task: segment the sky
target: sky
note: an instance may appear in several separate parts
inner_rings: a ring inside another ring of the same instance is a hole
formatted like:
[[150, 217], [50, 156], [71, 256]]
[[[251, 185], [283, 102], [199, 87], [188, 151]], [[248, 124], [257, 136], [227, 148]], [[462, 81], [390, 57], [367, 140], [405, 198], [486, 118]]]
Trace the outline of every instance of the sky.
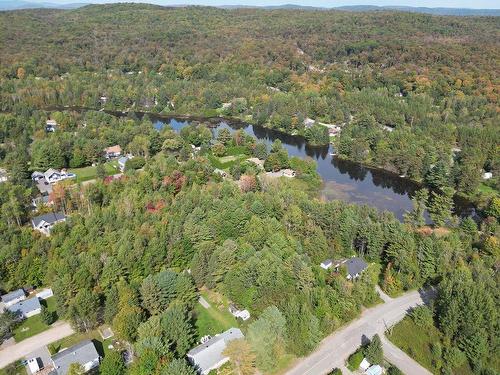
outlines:
[[[477, 0], [473, 1], [467, 0], [121, 0], [128, 2], [140, 2], [153, 3], [163, 5], [210, 5], [214, 6], [227, 5], [243, 5], [266, 6], [271, 5], [294, 4], [321, 7], [334, 7], [346, 5], [374, 5], [385, 6], [398, 5], [420, 7], [442, 7], [465, 8], [485, 8], [500, 9], [500, 0]], [[40, 2], [63, 3], [91, 2], [94, 3], [107, 3], [120, 2], [117, 0], [34, 0]]]

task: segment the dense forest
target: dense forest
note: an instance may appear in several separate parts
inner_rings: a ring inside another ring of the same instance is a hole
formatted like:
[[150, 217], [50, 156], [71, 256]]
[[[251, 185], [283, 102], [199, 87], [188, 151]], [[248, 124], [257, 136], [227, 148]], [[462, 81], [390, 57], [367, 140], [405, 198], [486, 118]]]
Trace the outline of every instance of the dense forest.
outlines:
[[477, 198], [483, 171], [494, 173], [487, 189], [498, 189], [500, 132], [499, 127], [499, 17], [447, 17], [389, 12], [363, 13], [320, 11], [235, 9], [229, 10], [196, 7], [169, 8], [146, 5], [89, 6], [76, 10], [29, 10], [0, 13], [1, 109], [5, 111], [26, 107], [79, 106], [120, 110], [142, 110], [169, 114], [224, 115], [267, 126], [289, 133], [305, 135], [313, 143], [328, 143], [328, 136], [321, 125], [306, 130], [304, 119], [342, 126], [341, 135], [334, 140], [339, 156], [385, 168], [436, 188], [434, 178], [463, 194]]
[[[393, 297], [412, 289], [436, 287], [436, 299], [428, 309], [413, 311], [413, 318], [434, 326], [442, 333], [440, 372], [491, 375], [499, 373], [499, 324], [500, 200], [498, 196], [500, 168], [500, 109], [499, 104], [500, 18], [491, 17], [442, 17], [404, 13], [236, 9], [230, 10], [197, 7], [171, 8], [133, 4], [88, 6], [75, 10], [28, 10], [0, 13], [0, 167], [7, 170], [8, 180], [0, 184], [0, 289], [4, 292], [24, 286], [52, 286], [57, 302], [57, 314], [83, 333], [107, 323], [132, 349], [134, 361], [126, 370], [119, 356], [105, 355], [99, 372], [104, 375], [194, 375], [184, 355], [200, 341], [198, 302], [200, 294], [209, 292], [250, 311], [252, 319], [240, 325], [246, 337], [227, 350], [231, 361], [221, 374], [274, 373], [282, 360], [308, 355], [326, 335], [359, 316], [363, 309], [381, 303], [376, 284]], [[331, 141], [323, 125], [306, 126], [308, 119], [341, 127], [341, 132], [332, 140], [339, 157], [375, 165], [424, 183], [403, 221], [370, 207], [318, 199], [321, 182], [314, 161], [291, 157], [278, 140], [269, 147], [241, 131], [215, 133], [205, 121], [193, 122], [177, 132], [170, 127], [155, 128], [148, 115], [136, 116], [134, 110], [169, 115], [227, 116], [304, 137], [317, 144]], [[95, 169], [95, 177], [84, 182], [71, 180], [54, 185], [50, 196], [53, 206], [32, 205], [37, 193], [30, 173], [50, 168]], [[344, 272], [326, 271], [319, 266], [323, 260], [353, 257], [362, 257], [369, 266], [357, 281], [348, 281]], [[453, 217], [453, 194], [482, 195], [481, 217]], [[62, 211], [69, 217], [46, 237], [30, 228], [31, 218], [50, 211]], [[110, 178], [103, 149], [118, 144], [125, 154], [133, 154], [121, 176]], [[261, 175], [290, 168], [296, 177], [267, 179]], [[16, 324], [1, 314], [2, 340]], [[54, 132], [46, 130], [47, 119], [58, 123]], [[262, 170], [246, 158], [263, 160]], [[491, 171], [493, 178], [483, 182], [482, 173]], [[118, 117], [99, 109], [121, 112]], [[425, 223], [426, 210], [434, 223]], [[72, 106], [90, 109], [75, 112]]]

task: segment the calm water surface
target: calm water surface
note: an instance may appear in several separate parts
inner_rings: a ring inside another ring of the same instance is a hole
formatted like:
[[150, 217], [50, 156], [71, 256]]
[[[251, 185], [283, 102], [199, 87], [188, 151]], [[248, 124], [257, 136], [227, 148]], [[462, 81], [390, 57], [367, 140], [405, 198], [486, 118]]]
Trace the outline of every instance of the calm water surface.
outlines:
[[[331, 155], [333, 151], [332, 146], [321, 146], [317, 147], [308, 145], [303, 137], [289, 135], [262, 127], [245, 124], [231, 124], [221, 120], [212, 130], [215, 137], [221, 129], [225, 128], [232, 132], [241, 129], [246, 133], [270, 145], [277, 139], [281, 140], [284, 147], [290, 155], [302, 158], [310, 157], [317, 162], [317, 170], [323, 180], [324, 184], [321, 194], [326, 199], [337, 199], [351, 203], [370, 205], [380, 210], [392, 211], [400, 220], [405, 212], [412, 209], [411, 197], [419, 187], [415, 182], [398, 176], [392, 173], [376, 169], [368, 168], [357, 163], [343, 160]], [[156, 129], [161, 130], [167, 123], [177, 132], [190, 122], [173, 119], [156, 118], [150, 116]], [[457, 214], [462, 215], [472, 215], [474, 210], [469, 202], [455, 201]]]

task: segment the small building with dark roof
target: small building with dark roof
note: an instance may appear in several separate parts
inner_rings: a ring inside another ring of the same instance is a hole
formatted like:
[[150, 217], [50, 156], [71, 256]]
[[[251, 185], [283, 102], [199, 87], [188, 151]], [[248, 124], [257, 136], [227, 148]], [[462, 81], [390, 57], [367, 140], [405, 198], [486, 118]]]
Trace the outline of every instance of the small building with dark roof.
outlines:
[[347, 279], [349, 280], [357, 278], [366, 270], [368, 266], [367, 264], [362, 258], [358, 257], [355, 257], [348, 259], [345, 263], [347, 270]]
[[32, 220], [32, 225], [34, 229], [39, 231], [44, 234], [49, 235], [52, 228], [55, 224], [66, 221], [66, 216], [61, 212], [56, 213], [52, 212], [46, 214], [35, 217]]

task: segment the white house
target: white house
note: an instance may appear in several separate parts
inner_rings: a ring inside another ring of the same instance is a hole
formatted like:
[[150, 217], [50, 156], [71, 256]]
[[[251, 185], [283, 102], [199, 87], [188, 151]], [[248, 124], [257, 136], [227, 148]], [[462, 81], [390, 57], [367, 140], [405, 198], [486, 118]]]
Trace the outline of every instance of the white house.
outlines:
[[232, 304], [229, 306], [229, 310], [232, 315], [236, 318], [239, 318], [243, 320], [244, 321], [248, 320], [250, 318], [250, 314], [248, 310], [244, 309], [245, 310], [240, 310], [233, 304]]
[[1, 300], [4, 305], [4, 307], [8, 307], [26, 299], [25, 291], [22, 289], [18, 289], [1, 296]]
[[2, 168], [0, 168], [0, 183], [8, 181], [8, 174], [6, 170]]
[[115, 158], [121, 156], [122, 150], [120, 145], [113, 145], [115, 146], [111, 146], [104, 149], [104, 151], [106, 159], [110, 159]]
[[333, 263], [333, 260], [331, 259], [327, 259], [320, 264], [321, 268], [325, 269], [326, 270], [327, 270], [332, 267]]
[[32, 220], [32, 225], [34, 229], [39, 231], [44, 234], [49, 235], [52, 228], [55, 224], [66, 221], [66, 216], [60, 212], [56, 213], [52, 212], [46, 214], [35, 217]]
[[482, 177], [484, 180], [488, 180], [492, 178], [493, 176], [492, 172], [484, 172], [482, 176]]
[[379, 365], [374, 365], [370, 367], [365, 371], [365, 374], [368, 375], [381, 375], [383, 374], [383, 370], [381, 366]]
[[368, 362], [366, 358], [363, 358], [363, 359], [359, 367], [364, 371], [365, 371], [369, 368], [371, 364]]
[[22, 319], [26, 319], [30, 317], [41, 313], [41, 306], [38, 297], [34, 297], [32, 298], [23, 300], [6, 308], [8, 310], [15, 314]]
[[70, 368], [71, 364], [76, 363], [80, 364], [85, 372], [87, 372], [99, 366], [100, 357], [92, 341], [88, 340], [85, 340], [54, 355], [51, 358], [55, 371], [57, 375], [66, 375]]
[[244, 338], [243, 332], [237, 328], [232, 328], [214, 337], [213, 337], [204, 343], [194, 348], [187, 353], [187, 356], [192, 365], [196, 367], [198, 374], [205, 375], [218, 368], [230, 360], [229, 357], [225, 356], [223, 353], [230, 341]]
[[126, 163], [129, 159], [129, 157], [123, 156], [118, 159], [118, 166], [120, 171], [123, 172], [125, 171]]
[[31, 176], [33, 181], [38, 184], [44, 183], [53, 184], [66, 179], [74, 178], [77, 176], [72, 173], [68, 173], [65, 169], [59, 170], [51, 168], [44, 173], [37, 171], [33, 172]]

